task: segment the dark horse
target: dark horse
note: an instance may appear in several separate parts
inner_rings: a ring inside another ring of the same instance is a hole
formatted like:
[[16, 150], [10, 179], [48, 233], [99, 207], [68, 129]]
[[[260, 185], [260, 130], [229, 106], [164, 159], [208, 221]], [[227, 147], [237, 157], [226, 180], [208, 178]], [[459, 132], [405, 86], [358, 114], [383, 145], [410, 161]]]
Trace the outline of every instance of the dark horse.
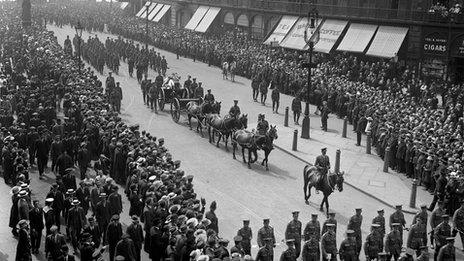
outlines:
[[241, 129], [246, 129], [248, 120], [246, 114], [243, 114], [239, 117], [233, 117], [223, 118], [216, 114], [214, 114], [209, 117], [208, 116], [206, 121], [210, 128], [208, 130], [209, 138], [210, 142], [215, 142], [215, 134], [217, 133], [219, 137], [216, 146], [219, 147], [220, 140], [224, 137], [224, 139], [226, 150], [228, 150], [228, 138], [233, 131]]
[[[273, 141], [278, 138], [276, 126], [271, 125], [269, 130], [265, 136], [259, 135], [250, 131], [242, 130], [235, 131], [232, 137], [233, 143], [233, 158], [236, 159], [235, 152], [238, 143], [242, 147], [242, 152], [243, 162], [247, 163], [245, 159], [245, 148], [248, 149], [248, 164], [248, 168], [252, 168], [250, 164], [256, 162], [258, 158], [257, 151], [259, 149], [264, 150], [265, 156], [261, 164], [262, 165], [266, 164], [266, 170], [269, 170], [268, 163], [268, 157], [270, 153], [274, 148], [273, 145]], [[252, 155], [254, 155], [254, 159], [252, 159]]]
[[344, 173], [328, 173], [324, 179], [325, 180], [320, 180], [321, 174], [317, 168], [317, 167], [310, 165], [306, 165], [303, 170], [304, 180], [304, 192], [305, 200], [306, 204], [309, 204], [309, 199], [311, 195], [311, 188], [314, 187], [318, 190], [323, 192], [324, 197], [321, 203], [320, 207], [320, 211], [323, 211], [323, 207], [324, 201], [326, 204], [326, 210], [328, 215], [329, 208], [328, 197], [337, 187], [339, 192], [343, 192]]
[[194, 101], [190, 101], [186, 106], [188, 118], [188, 123], [191, 131], [192, 128], [191, 119], [194, 118], [197, 120], [197, 126], [196, 131], [201, 133], [202, 138], [203, 136], [203, 127], [205, 119], [206, 119], [206, 115], [213, 114], [220, 114], [221, 104], [221, 102], [207, 103], [205, 102], [199, 105], [198, 103]]

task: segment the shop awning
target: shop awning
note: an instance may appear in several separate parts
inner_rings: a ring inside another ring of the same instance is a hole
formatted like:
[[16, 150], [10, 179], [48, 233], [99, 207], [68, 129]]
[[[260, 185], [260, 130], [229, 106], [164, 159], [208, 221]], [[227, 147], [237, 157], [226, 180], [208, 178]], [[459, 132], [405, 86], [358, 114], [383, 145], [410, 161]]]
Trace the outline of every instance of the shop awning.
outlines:
[[164, 5], [160, 11], [158, 13], [153, 19], [152, 21], [157, 22], [159, 22], [168, 11], [171, 7], [171, 5]]
[[270, 45], [272, 41], [273, 42], [277, 42], [279, 45], [291, 29], [298, 19], [298, 17], [296, 16], [282, 16], [282, 17], [278, 24], [275, 28], [274, 30], [263, 43], [266, 44]]
[[338, 20], [326, 19], [319, 30], [319, 41], [315, 44], [314, 49], [315, 51], [325, 53], [330, 53], [343, 31], [348, 23], [348, 21]]
[[157, 4], [157, 5], [151, 13], [149, 14], [148, 18], [150, 21], [154, 21], [153, 20], [157, 15], [163, 7], [165, 5], [161, 4]]
[[141, 16], [145, 11], [146, 13], [146, 6], [148, 6], [152, 3], [150, 2], [146, 2], [145, 4], [139, 11], [136, 15], [137, 17], [141, 17]]
[[147, 19], [147, 15], [149, 18], [149, 15], [153, 13], [156, 8], [157, 10], [157, 7], [161, 5], [162, 7], [162, 4], [152, 3], [152, 5], [150, 5], [148, 9], [148, 13], [146, 12], [142, 13], [141, 18], [146, 19]]
[[195, 29], [195, 31], [203, 33], [205, 33], [214, 20], [220, 11], [222, 9], [218, 7], [210, 7], [205, 15], [198, 25]]
[[338, 51], [359, 52], [364, 52], [369, 43], [378, 27], [379, 26], [375, 25], [354, 23], [350, 25], [350, 26], [342, 41], [337, 49]]
[[408, 32], [408, 28], [404, 27], [380, 26], [366, 54], [368, 55], [381, 57], [386, 58], [392, 58], [396, 56]]
[[124, 10], [129, 4], [129, 2], [121, 2], [120, 8]]
[[[287, 35], [283, 40], [280, 45], [281, 47], [299, 50], [306, 50], [309, 48], [305, 40], [304, 35], [305, 32], [307, 28], [308, 19], [305, 17], [301, 17], [295, 24], [288, 34]], [[319, 26], [319, 23], [318, 25], [315, 26]], [[310, 37], [312, 36], [307, 36]]]
[[209, 7], [207, 6], [199, 6], [187, 24], [186, 23], [185, 29], [194, 30], [196, 30], [195, 29], [203, 18], [209, 9]]

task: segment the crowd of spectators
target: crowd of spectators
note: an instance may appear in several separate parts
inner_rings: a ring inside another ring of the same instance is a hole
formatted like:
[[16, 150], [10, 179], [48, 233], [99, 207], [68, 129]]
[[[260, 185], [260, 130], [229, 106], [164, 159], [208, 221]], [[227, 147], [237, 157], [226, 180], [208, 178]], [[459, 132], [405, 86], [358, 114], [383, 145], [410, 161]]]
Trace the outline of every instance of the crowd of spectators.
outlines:
[[[330, 55], [316, 55], [317, 67], [314, 71], [310, 101], [320, 107], [325, 100], [329, 109], [340, 117], [346, 116], [357, 132], [365, 133], [369, 118], [370, 134], [379, 154], [383, 159], [387, 146], [390, 150], [389, 159], [391, 167], [416, 179], [430, 191], [450, 203], [448, 208], [451, 214], [458, 204], [456, 199], [463, 195], [464, 183], [461, 161], [464, 160], [463, 149], [463, 99], [462, 84], [449, 84], [442, 81], [423, 78], [416, 66], [401, 65], [392, 61], [366, 59], [339, 53]], [[228, 57], [233, 56], [237, 63], [237, 74], [255, 80], [259, 85], [267, 86], [270, 82], [283, 93], [294, 95], [305, 100], [307, 70], [300, 67], [301, 61], [307, 60], [307, 53], [264, 46], [259, 42], [248, 38], [247, 34], [234, 31], [227, 31], [217, 34], [201, 34], [160, 24], [153, 24], [150, 28], [149, 43], [163, 49], [217, 66]], [[90, 9], [75, 3], [70, 6], [60, 6], [66, 11], [56, 12], [57, 8], [41, 9], [41, 14], [58, 23], [75, 24], [79, 20], [90, 20], [88, 28], [102, 28], [106, 23], [109, 31], [133, 40], [146, 41], [145, 21], [115, 9], [96, 8]], [[437, 185], [436, 181], [442, 171], [448, 176], [448, 184]], [[106, 15], [97, 16], [95, 9]]]

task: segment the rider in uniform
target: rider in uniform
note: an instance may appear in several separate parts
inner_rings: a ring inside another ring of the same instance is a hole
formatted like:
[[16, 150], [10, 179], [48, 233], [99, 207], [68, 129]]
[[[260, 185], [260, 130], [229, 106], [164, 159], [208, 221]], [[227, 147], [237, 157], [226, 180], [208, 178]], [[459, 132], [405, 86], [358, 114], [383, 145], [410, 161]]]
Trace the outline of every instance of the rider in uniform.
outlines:
[[240, 114], [241, 113], [240, 109], [238, 105], [238, 100], [234, 100], [234, 105], [230, 108], [229, 113], [230, 117], [233, 118], [237, 118]]
[[213, 94], [211, 94], [211, 89], [209, 89], [208, 88], [207, 93], [204, 98], [204, 102], [212, 104], [213, 102], [214, 104], [215, 98]]
[[259, 135], [265, 136], [269, 128], [269, 124], [268, 123], [265, 119], [265, 115], [263, 114], [259, 114], [258, 116], [257, 133]]
[[[328, 156], [326, 155], [327, 149], [325, 147], [321, 149], [321, 155], [317, 156], [316, 160], [314, 165], [315, 165], [321, 174], [319, 181], [320, 182], [322, 182], [325, 178], [330, 168], [330, 160]], [[319, 192], [317, 189], [316, 191], [317, 195]]]

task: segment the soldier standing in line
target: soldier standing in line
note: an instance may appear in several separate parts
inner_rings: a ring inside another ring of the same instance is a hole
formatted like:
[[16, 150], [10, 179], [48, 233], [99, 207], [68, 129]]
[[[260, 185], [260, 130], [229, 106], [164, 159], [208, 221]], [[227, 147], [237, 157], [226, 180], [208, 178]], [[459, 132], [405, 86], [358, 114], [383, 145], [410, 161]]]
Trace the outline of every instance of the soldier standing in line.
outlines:
[[391, 225], [391, 232], [386, 236], [385, 243], [385, 251], [387, 254], [387, 260], [391, 260], [392, 256], [393, 257], [395, 261], [397, 261], [401, 253], [402, 247], [402, 239], [401, 235], [399, 231], [399, 227], [402, 225], [398, 223], [394, 223], [392, 224]]
[[265, 245], [260, 247], [260, 248], [258, 251], [255, 261], [273, 261], [274, 254], [273, 251], [273, 243], [271, 243], [275, 240], [272, 238], [264, 238], [262, 239]]
[[380, 209], [378, 210], [377, 211], [378, 215], [373, 219], [372, 223], [374, 224], [378, 224], [380, 225], [379, 229], [379, 233], [380, 233], [382, 240], [384, 237], [386, 232], [385, 228], [385, 224], [384, 209]]
[[250, 220], [243, 220], [243, 226], [242, 228], [238, 230], [237, 235], [242, 237], [242, 248], [246, 255], [251, 255], [251, 247], [252, 231], [250, 227], [249, 226]]
[[430, 235], [431, 247], [433, 250], [434, 246], [434, 231], [435, 229], [443, 220], [442, 216], [445, 214], [445, 211], [443, 207], [443, 201], [440, 200], [436, 203], [438, 203], [438, 207], [431, 213], [430, 222], [431, 230]]
[[295, 255], [297, 259], [300, 255], [301, 249], [301, 241], [302, 223], [298, 220], [299, 212], [300, 211], [293, 211], [292, 214], [293, 216], [293, 220], [289, 222], [286, 228], [285, 235], [285, 239], [290, 240], [288, 239], [292, 239], [294, 240], [293, 244], [295, 248], [294, 249]]
[[464, 247], [464, 199], [462, 199], [460, 208], [458, 208], [455, 212], [453, 216], [453, 229], [460, 234], [460, 236], [462, 243], [463, 249]]
[[327, 232], [322, 235], [321, 242], [321, 246], [322, 260], [325, 261], [336, 261], [337, 259], [337, 250], [336, 239], [336, 235], [334, 231], [335, 225], [333, 224], [327, 224]]
[[346, 232], [346, 237], [342, 242], [339, 249], [339, 255], [341, 260], [346, 261], [354, 261], [359, 260], [359, 254], [358, 249], [359, 249], [355, 231], [348, 229]]
[[295, 240], [293, 239], [287, 239], [286, 242], [288, 248], [281, 254], [280, 261], [296, 261], [297, 257], [297, 255], [294, 246]]
[[257, 238], [257, 242], [259, 247], [263, 247], [264, 245], [264, 239], [267, 238], [271, 238], [271, 245], [274, 246], [275, 246], [276, 240], [275, 241], [274, 228], [269, 225], [270, 221], [270, 219], [266, 218], [267, 219], [263, 219], [263, 227], [258, 230]]
[[[306, 225], [303, 233], [305, 242], [311, 238], [315, 238], [319, 243], [321, 236], [320, 224], [318, 220], [317, 221], [318, 215], [316, 214], [312, 214], [311, 217], [311, 219]], [[336, 224], [335, 227], [336, 229]]]
[[421, 251], [420, 247], [424, 245], [427, 245], [427, 239], [426, 226], [421, 217], [417, 216], [415, 218], [415, 222], [411, 227], [408, 234], [407, 243], [407, 247], [412, 249], [416, 251], [417, 256], [419, 256]]
[[403, 236], [403, 230], [406, 224], [405, 217], [404, 219], [404, 214], [402, 211], [402, 205], [395, 205], [396, 211], [390, 215], [389, 222], [390, 226], [390, 228], [393, 223], [398, 223], [402, 226], [399, 227], [399, 231], [401, 235], [401, 239]]
[[320, 249], [319, 242], [314, 238], [310, 238], [309, 240], [305, 241], [303, 246], [302, 249], [302, 260], [305, 261], [319, 261], [320, 259]]
[[329, 212], [328, 217], [328, 219], [324, 221], [323, 225], [322, 226], [322, 230], [321, 235], [323, 235], [327, 230], [327, 224], [333, 224], [335, 225], [334, 230], [336, 234], [337, 228], [337, 220], [335, 218], [335, 213], [333, 212]]
[[449, 237], [445, 239], [447, 244], [440, 249], [437, 260], [440, 261], [455, 261], [456, 259], [456, 257], [454, 243], [455, 240], [454, 237]]
[[356, 208], [356, 214], [350, 218], [348, 226], [348, 229], [354, 231], [354, 236], [356, 239], [356, 244], [357, 248], [355, 249], [359, 259], [359, 254], [361, 250], [362, 244], [362, 237], [361, 230], [362, 220], [363, 218], [361, 214], [362, 213], [362, 209], [360, 208]]
[[443, 220], [434, 230], [435, 247], [434, 260], [435, 261], [437, 261], [437, 258], [439, 254], [441, 248], [447, 244], [447, 238], [451, 237], [453, 233], [451, 227], [449, 223], [449, 215], [445, 214], [442, 216]]
[[366, 240], [364, 244], [364, 249], [366, 257], [366, 260], [374, 260], [378, 259], [378, 255], [383, 249], [383, 239], [380, 235], [380, 225], [375, 223], [371, 225], [371, 232], [366, 238]]

